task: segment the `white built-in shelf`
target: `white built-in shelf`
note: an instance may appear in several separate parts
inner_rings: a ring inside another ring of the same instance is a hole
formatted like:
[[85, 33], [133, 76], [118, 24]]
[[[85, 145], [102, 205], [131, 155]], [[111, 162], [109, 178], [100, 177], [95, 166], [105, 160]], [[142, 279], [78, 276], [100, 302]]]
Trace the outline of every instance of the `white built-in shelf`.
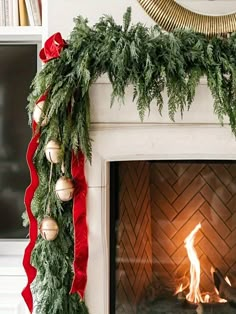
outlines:
[[41, 41], [42, 39], [42, 26], [21, 26], [17, 27], [7, 26], [4, 26], [0, 27], [0, 42], [16, 42], [21, 41], [34, 42]]

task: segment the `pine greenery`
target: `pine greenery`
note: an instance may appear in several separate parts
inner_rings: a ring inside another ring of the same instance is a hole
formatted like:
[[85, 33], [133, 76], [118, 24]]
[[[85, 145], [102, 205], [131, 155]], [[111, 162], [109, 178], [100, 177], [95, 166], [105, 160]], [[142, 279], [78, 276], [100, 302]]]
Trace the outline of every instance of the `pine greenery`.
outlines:
[[[48, 105], [45, 112], [49, 119], [58, 114], [62, 118], [64, 112], [69, 104], [73, 106], [73, 117], [70, 123], [70, 139], [67, 144], [75, 149], [80, 148], [91, 162], [91, 141], [89, 137], [90, 120], [89, 109], [89, 89], [92, 83], [102, 74], [107, 74], [112, 85], [113, 91], [111, 97], [111, 103], [117, 98], [124, 102], [125, 88], [131, 83], [134, 88], [134, 97], [141, 120], [143, 120], [145, 113], [150, 110], [150, 102], [155, 101], [161, 114], [163, 104], [162, 93], [165, 87], [169, 96], [168, 106], [170, 119], [174, 120], [175, 112], [180, 111], [182, 115], [184, 110], [189, 108], [194, 98], [196, 88], [202, 76], [206, 76], [208, 84], [214, 99], [214, 110], [222, 124], [225, 116], [229, 116], [231, 128], [235, 135], [236, 129], [235, 105], [236, 101], [236, 60], [235, 56], [236, 50], [236, 34], [232, 34], [229, 38], [220, 37], [208, 38], [201, 34], [196, 33], [190, 30], [176, 30], [170, 33], [161, 30], [159, 26], [148, 28], [141, 24], [131, 25], [131, 11], [129, 7], [123, 17], [123, 26], [116, 24], [112, 17], [108, 16], [102, 17], [99, 22], [92, 27], [88, 26], [88, 21], [80, 16], [75, 19], [75, 26], [68, 41], [68, 48], [61, 53], [61, 57], [49, 62], [35, 78], [32, 85], [32, 92], [29, 98], [29, 110], [30, 118], [36, 101], [45, 90], [49, 90]], [[64, 126], [65, 135], [67, 139], [68, 127]], [[51, 130], [46, 130], [51, 138]]]
[[[36, 76], [32, 84], [32, 91], [28, 98], [29, 102], [28, 109], [30, 121], [35, 103], [46, 90], [48, 94], [44, 109], [49, 122], [41, 130], [40, 143], [34, 159], [40, 178], [40, 184], [35, 194], [32, 205], [33, 212], [40, 223], [45, 214], [46, 200], [48, 189], [50, 166], [45, 157], [44, 148], [49, 139], [58, 139], [62, 145], [63, 159], [65, 161], [66, 175], [70, 176], [70, 169], [71, 151], [81, 149], [90, 162], [92, 147], [89, 133], [90, 125], [90, 110], [89, 89], [92, 83], [102, 74], [107, 74], [112, 85], [111, 105], [116, 97], [124, 102], [125, 88], [131, 84], [134, 88], [134, 97], [141, 120], [150, 109], [150, 102], [155, 101], [160, 114], [163, 107], [162, 93], [165, 88], [168, 94], [168, 106], [170, 119], [174, 121], [175, 113], [179, 111], [183, 114], [184, 110], [188, 110], [194, 98], [196, 88], [202, 76], [206, 76], [208, 84], [214, 99], [214, 111], [218, 116], [221, 124], [228, 115], [232, 132], [236, 135], [236, 34], [232, 34], [229, 38], [217, 37], [209, 38], [189, 30], [178, 30], [168, 33], [156, 26], [149, 28], [141, 24], [131, 25], [131, 11], [129, 7], [123, 18], [123, 25], [117, 25], [111, 16], [104, 16], [92, 27], [88, 26], [88, 21], [80, 16], [75, 19], [75, 26], [68, 41], [68, 47], [61, 52], [60, 58], [49, 61]], [[57, 220], [60, 230], [58, 238], [52, 242], [48, 242], [42, 239], [40, 234], [31, 260], [38, 270], [38, 274], [34, 287], [36, 302], [36, 313], [43, 314], [61, 314], [87, 313], [86, 306], [79, 299], [77, 295], [69, 295], [72, 278], [73, 244], [72, 202], [62, 203], [51, 192], [50, 199], [52, 215]], [[53, 171], [51, 191], [53, 191], [56, 181], [61, 175], [60, 165], [55, 165]]]

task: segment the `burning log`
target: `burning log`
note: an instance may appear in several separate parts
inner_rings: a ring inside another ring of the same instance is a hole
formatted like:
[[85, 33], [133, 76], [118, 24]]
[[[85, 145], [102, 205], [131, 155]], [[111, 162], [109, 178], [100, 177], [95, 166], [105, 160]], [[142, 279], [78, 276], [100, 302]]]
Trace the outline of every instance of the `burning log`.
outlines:
[[212, 269], [212, 274], [215, 287], [217, 290], [221, 298], [226, 300], [234, 307], [236, 307], [236, 288], [231, 287], [231, 286], [226, 280], [223, 276], [221, 272], [216, 268], [217, 269]]

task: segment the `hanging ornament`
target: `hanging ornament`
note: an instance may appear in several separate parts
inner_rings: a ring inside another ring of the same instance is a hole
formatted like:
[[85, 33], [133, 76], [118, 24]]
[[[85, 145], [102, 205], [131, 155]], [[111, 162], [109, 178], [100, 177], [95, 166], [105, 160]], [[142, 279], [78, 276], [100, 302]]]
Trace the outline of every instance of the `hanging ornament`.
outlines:
[[51, 241], [55, 240], [59, 232], [59, 228], [57, 222], [52, 218], [48, 216], [44, 218], [43, 219], [39, 229], [41, 234], [44, 240]]
[[33, 112], [33, 120], [38, 124], [41, 120], [42, 119], [43, 119], [41, 123], [42, 127], [43, 126], [47, 124], [47, 119], [43, 111], [43, 109], [45, 101], [43, 100], [35, 104], [35, 106]]
[[58, 198], [62, 201], [68, 201], [72, 199], [73, 197], [74, 189], [74, 185], [71, 179], [67, 178], [64, 176], [63, 176], [57, 180], [55, 187], [55, 191]]
[[45, 151], [46, 157], [51, 163], [58, 163], [60, 159], [61, 148], [59, 143], [58, 142], [54, 140], [50, 140], [45, 147]]

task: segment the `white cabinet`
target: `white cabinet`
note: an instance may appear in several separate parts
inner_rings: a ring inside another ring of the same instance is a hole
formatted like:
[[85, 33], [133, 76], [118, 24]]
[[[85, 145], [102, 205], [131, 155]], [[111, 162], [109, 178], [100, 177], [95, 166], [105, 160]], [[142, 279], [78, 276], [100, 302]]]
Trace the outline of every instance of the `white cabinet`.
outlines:
[[2, 240], [0, 243], [0, 314], [27, 314], [29, 313], [24, 303], [21, 293], [26, 284], [26, 278], [24, 270], [22, 265], [22, 261], [23, 253], [28, 241], [22, 240], [14, 241], [6, 240]]
[[31, 26], [11, 27], [6, 26], [1, 26], [0, 29], [0, 42], [6, 42], [4, 41], [11, 42], [20, 42], [24, 41], [37, 42], [41, 42], [42, 32], [42, 27], [40, 26], [31, 27]]
[[[29, 312], [20, 293], [26, 285], [26, 276], [22, 264], [24, 250], [29, 240], [4, 240], [0, 239], [0, 314], [28, 314]], [[37, 44], [37, 54], [42, 45], [42, 34], [43, 26], [33, 27], [29, 26], [13, 27], [6, 27], [2, 26], [0, 29], [0, 45], [12, 44], [12, 49], [14, 49], [14, 44]], [[4, 220], [4, 210], [8, 210], [5, 208], [1, 208], [1, 214], [2, 212], [1, 220]], [[37, 68], [40, 69], [41, 65], [40, 59], [37, 63]], [[27, 112], [25, 111], [25, 115], [27, 116]], [[25, 105], [22, 109], [25, 110]]]
[[29, 313], [27, 309], [21, 294], [22, 287], [24, 287], [26, 281], [25, 276], [21, 275], [22, 276], [12, 275], [7, 274], [4, 276], [0, 276], [0, 314], [27, 314]]

